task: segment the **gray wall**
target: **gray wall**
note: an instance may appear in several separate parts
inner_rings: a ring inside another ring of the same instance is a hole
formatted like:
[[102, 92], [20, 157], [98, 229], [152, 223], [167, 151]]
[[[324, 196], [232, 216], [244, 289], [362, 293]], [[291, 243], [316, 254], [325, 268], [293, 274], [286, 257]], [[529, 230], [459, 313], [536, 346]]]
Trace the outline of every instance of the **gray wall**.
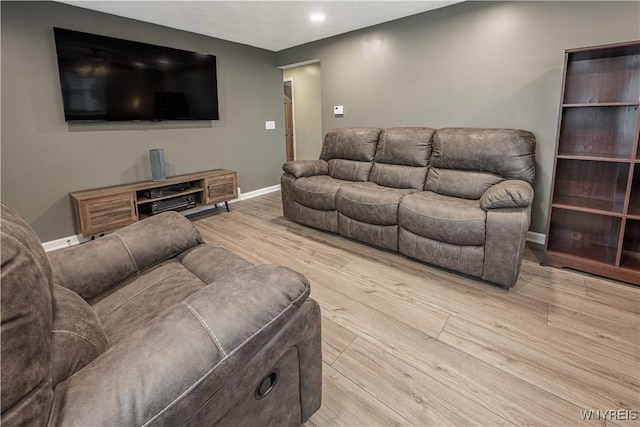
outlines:
[[[238, 170], [239, 187], [245, 192], [278, 184], [285, 155], [283, 120], [282, 70], [275, 67], [275, 53], [229, 42], [51, 2], [13, 2], [1, 1], [2, 60], [1, 65], [2, 102], [1, 107], [1, 182], [2, 200], [17, 209], [37, 232], [42, 241], [47, 241], [74, 234], [71, 207], [67, 192], [151, 179], [147, 150], [163, 147], [169, 175], [219, 168]], [[210, 53], [217, 56], [220, 120], [189, 123], [172, 122], [68, 125], [64, 119], [52, 28], [55, 26], [188, 50]], [[265, 120], [276, 120], [277, 130], [265, 130]]]
[[323, 134], [322, 130], [321, 75], [321, 67], [319, 63], [314, 63], [284, 70], [284, 78], [293, 78], [294, 114], [295, 154], [295, 160], [303, 160], [318, 159], [322, 146]]
[[[313, 59], [320, 59], [322, 68], [322, 121], [323, 133], [337, 126], [408, 126], [425, 125], [438, 128], [450, 126], [503, 127], [527, 129], [535, 133], [538, 142], [536, 194], [531, 231], [545, 233], [553, 163], [565, 49], [640, 39], [640, 2], [530, 2], [467, 2], [279, 52], [277, 58], [278, 65], [283, 66]], [[344, 118], [333, 118], [332, 105], [345, 105]]]

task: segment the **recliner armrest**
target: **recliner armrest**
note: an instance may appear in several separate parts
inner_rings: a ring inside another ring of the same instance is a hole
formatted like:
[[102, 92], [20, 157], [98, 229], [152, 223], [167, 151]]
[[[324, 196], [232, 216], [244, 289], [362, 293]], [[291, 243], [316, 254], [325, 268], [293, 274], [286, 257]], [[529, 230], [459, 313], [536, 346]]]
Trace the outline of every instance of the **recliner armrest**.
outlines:
[[290, 161], [285, 163], [282, 167], [284, 171], [293, 175], [297, 178], [319, 175], [328, 175], [329, 171], [328, 161], [323, 160], [298, 160], [294, 161]]
[[[217, 393], [225, 387], [230, 387], [244, 376], [239, 374], [251, 358], [280, 332], [284, 326], [296, 316], [310, 293], [309, 283], [303, 276], [283, 266], [269, 265], [258, 265], [234, 272], [202, 289], [111, 348], [92, 362], [56, 387], [53, 410], [49, 425], [181, 425], [209, 400], [222, 398]], [[224, 401], [221, 406], [232, 406], [234, 401]]]
[[493, 209], [516, 208], [526, 208], [531, 206], [534, 196], [534, 190], [530, 184], [521, 180], [505, 180], [487, 189], [481, 197], [479, 203], [481, 209], [485, 210]]
[[201, 235], [196, 227], [182, 215], [176, 212], [166, 212], [132, 224], [102, 238], [79, 245], [50, 252], [48, 254], [56, 283], [72, 290], [88, 301], [119, 284], [124, 280], [160, 262], [173, 257], [184, 251], [202, 243]]

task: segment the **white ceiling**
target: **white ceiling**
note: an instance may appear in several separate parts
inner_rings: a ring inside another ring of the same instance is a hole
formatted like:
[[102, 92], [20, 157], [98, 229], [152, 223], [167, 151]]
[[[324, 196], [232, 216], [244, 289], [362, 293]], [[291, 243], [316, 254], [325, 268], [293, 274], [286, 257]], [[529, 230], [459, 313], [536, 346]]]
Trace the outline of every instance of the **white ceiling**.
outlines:
[[[280, 50], [404, 17], [458, 3], [465, 0], [441, 1], [432, 0], [410, 1], [399, 0], [393, 1], [312, 1], [300, 0], [278, 1], [219, 1], [215, 0], [195, 1], [184, 0], [172, 1], [90, 1], [56, 0], [64, 3], [84, 8], [209, 36], [274, 51]], [[313, 22], [309, 19], [310, 14], [321, 13], [327, 17], [323, 22]]]

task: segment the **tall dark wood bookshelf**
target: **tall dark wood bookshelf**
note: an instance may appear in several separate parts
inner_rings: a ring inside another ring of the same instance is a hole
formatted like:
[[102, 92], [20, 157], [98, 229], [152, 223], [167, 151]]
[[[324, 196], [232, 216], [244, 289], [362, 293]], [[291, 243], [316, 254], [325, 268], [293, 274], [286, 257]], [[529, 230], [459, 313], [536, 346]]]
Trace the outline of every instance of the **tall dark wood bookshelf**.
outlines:
[[599, 275], [640, 285], [640, 152], [639, 148], [640, 124], [640, 41], [566, 50], [565, 57], [562, 102], [559, 117], [555, 160], [545, 247], [544, 264], [556, 267], [568, 267]]

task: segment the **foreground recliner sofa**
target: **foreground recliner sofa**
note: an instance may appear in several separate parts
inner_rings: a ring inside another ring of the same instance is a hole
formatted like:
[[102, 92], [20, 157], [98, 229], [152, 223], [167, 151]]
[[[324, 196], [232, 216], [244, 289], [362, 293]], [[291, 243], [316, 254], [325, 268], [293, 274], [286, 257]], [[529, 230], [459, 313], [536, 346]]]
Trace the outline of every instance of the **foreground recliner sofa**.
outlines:
[[385, 128], [342, 128], [329, 131], [325, 136], [319, 160], [290, 161], [283, 165], [281, 188], [284, 216], [294, 221], [360, 241], [506, 287], [512, 287], [518, 279], [528, 229], [534, 192], [532, 186], [535, 176], [535, 137], [528, 131], [505, 129], [448, 128], [437, 130], [425, 127]]
[[3, 203], [1, 214], [2, 273], [1, 382], [2, 426], [32, 425], [121, 426], [301, 425], [319, 408], [321, 397], [321, 364], [320, 311], [317, 303], [309, 298], [309, 283], [303, 276], [279, 265], [253, 265], [221, 247], [203, 243], [196, 227], [176, 212], [160, 214], [127, 227], [95, 241], [46, 254], [33, 230]]

